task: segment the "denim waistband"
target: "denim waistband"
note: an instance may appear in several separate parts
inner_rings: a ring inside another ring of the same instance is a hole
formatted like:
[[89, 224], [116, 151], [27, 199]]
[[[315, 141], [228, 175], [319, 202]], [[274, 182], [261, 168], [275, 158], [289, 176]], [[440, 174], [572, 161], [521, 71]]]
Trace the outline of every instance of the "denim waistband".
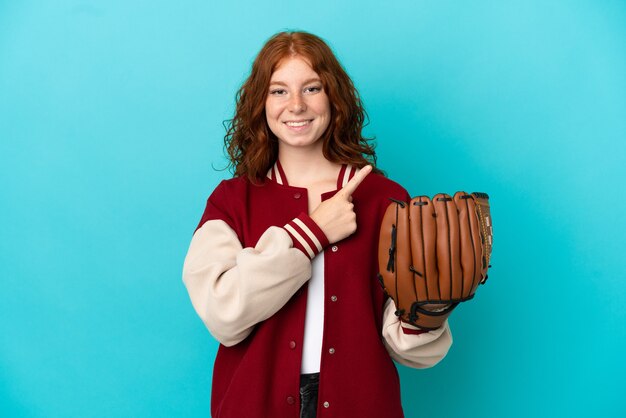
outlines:
[[319, 373], [311, 373], [307, 374], [301, 374], [300, 377], [300, 386], [301, 388], [306, 385], [310, 383], [318, 383], [319, 381]]

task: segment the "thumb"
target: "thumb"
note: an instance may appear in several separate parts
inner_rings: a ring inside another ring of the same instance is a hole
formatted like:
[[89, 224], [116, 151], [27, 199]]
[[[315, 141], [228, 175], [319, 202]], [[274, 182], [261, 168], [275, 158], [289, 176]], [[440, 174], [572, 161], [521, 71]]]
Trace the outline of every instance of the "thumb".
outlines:
[[358, 171], [354, 176], [338, 193], [342, 195], [345, 198], [347, 198], [353, 194], [356, 189], [361, 183], [364, 179], [373, 169], [371, 165], [367, 165]]

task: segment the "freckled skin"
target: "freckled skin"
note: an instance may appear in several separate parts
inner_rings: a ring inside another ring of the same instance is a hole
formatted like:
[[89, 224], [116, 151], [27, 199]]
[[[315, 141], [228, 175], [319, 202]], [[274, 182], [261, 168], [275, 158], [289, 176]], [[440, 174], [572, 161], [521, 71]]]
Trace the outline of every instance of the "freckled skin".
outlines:
[[[330, 103], [319, 76], [304, 59], [297, 57], [291, 57], [282, 61], [272, 75], [266, 102], [266, 119], [271, 130], [279, 139], [281, 147], [308, 147], [321, 149], [322, 143], [318, 141], [329, 126], [331, 116]], [[289, 121], [301, 121], [310, 120], [308, 125], [299, 129], [291, 129], [284, 122]]]

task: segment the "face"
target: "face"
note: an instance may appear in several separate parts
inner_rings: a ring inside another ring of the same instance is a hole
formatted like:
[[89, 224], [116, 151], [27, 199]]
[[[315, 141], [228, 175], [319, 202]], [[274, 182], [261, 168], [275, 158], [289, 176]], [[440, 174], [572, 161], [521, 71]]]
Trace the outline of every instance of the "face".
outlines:
[[318, 75], [305, 60], [299, 57], [290, 57], [281, 61], [271, 77], [265, 108], [267, 121], [271, 130], [280, 141], [281, 146], [306, 147], [313, 147], [322, 145], [318, 140], [323, 134], [329, 125], [331, 116], [329, 100]]

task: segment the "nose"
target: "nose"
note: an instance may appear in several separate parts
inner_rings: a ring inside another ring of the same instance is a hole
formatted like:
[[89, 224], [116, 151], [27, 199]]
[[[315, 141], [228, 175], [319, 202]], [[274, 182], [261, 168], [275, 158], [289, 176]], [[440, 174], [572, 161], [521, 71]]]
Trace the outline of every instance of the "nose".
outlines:
[[298, 113], [303, 112], [306, 110], [306, 104], [301, 95], [302, 94], [294, 94], [291, 99], [290, 104], [290, 111], [294, 113]]

